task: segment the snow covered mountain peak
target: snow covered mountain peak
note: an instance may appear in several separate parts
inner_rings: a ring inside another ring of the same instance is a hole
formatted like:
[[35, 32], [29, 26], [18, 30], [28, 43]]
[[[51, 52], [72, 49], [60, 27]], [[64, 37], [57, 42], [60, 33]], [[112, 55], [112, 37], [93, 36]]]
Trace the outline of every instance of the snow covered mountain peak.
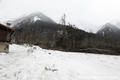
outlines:
[[120, 34], [120, 29], [114, 25], [109, 23], [108, 23], [104, 25], [103, 26], [102, 28], [98, 30], [97, 34], [104, 36], [106, 35], [107, 36], [111, 36], [109, 37], [113, 36], [117, 36], [116, 37]]
[[103, 26], [98, 32], [102, 31], [106, 31], [106, 30], [115, 32], [119, 30], [119, 28], [112, 24], [108, 23], [107, 23], [104, 25]]
[[56, 23], [56, 22], [52, 20], [52, 19], [40, 12], [36, 12], [32, 13], [26, 16], [21, 17], [17, 19], [11, 21], [13, 27], [14, 26], [19, 25], [25, 23], [26, 23], [30, 24], [34, 22], [39, 21], [50, 23]]

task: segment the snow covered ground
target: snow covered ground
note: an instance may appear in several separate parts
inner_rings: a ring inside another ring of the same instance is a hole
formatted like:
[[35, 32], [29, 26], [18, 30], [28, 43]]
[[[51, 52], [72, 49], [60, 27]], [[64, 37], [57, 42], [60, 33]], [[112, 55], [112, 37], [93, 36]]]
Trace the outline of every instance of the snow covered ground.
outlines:
[[91, 54], [81, 53], [65, 52], [50, 50], [41, 49], [41, 48], [37, 46], [29, 47], [25, 45], [20, 45], [12, 44], [14, 45], [10, 45], [10, 54], [0, 53], [0, 80], [120, 80], [120, 56], [102, 55]]

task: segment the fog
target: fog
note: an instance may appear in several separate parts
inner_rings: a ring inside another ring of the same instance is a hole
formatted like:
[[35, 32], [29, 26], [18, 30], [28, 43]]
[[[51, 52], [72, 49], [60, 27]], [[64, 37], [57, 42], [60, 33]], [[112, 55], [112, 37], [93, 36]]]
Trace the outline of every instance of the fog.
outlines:
[[99, 29], [97, 28], [104, 24], [108, 22], [117, 21], [119, 21], [120, 17], [120, 0], [0, 0], [0, 21], [5, 21], [14, 19], [24, 15], [30, 14], [32, 12], [39, 11], [45, 14], [51, 18], [58, 23], [60, 23], [61, 16], [65, 13], [66, 15], [66, 19], [67, 23], [69, 23], [77, 25], [77, 27], [81, 27], [82, 26], [78, 26], [82, 23], [88, 23], [94, 25], [95, 25], [94, 29]]

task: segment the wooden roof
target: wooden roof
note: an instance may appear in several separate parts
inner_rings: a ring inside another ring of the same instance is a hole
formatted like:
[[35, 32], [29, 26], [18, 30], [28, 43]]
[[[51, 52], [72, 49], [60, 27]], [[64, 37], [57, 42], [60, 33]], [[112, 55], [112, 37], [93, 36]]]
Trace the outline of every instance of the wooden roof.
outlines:
[[6, 26], [2, 24], [0, 24], [0, 26], [1, 26], [7, 29], [15, 32], [15, 30]]

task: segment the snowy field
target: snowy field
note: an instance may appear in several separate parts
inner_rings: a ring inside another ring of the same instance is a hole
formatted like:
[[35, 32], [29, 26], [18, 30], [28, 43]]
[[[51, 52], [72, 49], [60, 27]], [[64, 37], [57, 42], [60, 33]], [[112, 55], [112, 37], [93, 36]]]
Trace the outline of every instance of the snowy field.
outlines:
[[0, 53], [0, 80], [120, 80], [120, 56], [102, 55], [89, 54], [81, 53], [65, 52], [49, 50], [41, 49], [41, 48], [37, 46], [29, 47], [25, 45], [18, 45], [12, 44], [14, 45], [10, 45], [10, 54]]

